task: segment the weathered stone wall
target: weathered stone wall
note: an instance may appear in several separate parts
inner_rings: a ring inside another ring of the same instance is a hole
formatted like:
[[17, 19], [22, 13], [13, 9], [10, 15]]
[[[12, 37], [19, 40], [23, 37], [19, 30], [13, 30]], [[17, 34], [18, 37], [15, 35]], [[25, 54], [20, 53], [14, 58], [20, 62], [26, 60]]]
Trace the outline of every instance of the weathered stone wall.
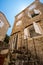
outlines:
[[28, 49], [29, 49], [31, 53], [35, 55], [35, 52], [33, 40], [31, 37], [29, 40], [28, 38]]
[[37, 56], [41, 59], [39, 60], [43, 62], [43, 36], [35, 38], [34, 37], [35, 44], [37, 55]]
[[[8, 30], [8, 29], [10, 26], [7, 19], [6, 19], [5, 15], [1, 12], [0, 13], [0, 24], [2, 21], [4, 25], [2, 26], [4, 27], [0, 27], [0, 41], [3, 41]], [[2, 25], [2, 24], [1, 23], [1, 25]]]
[[[37, 36], [39, 37], [30, 38], [28, 41], [28, 48], [34, 56], [35, 55], [37, 54], [37, 57], [41, 60], [39, 61], [43, 62], [43, 36]], [[34, 47], [35, 44], [35, 49]]]

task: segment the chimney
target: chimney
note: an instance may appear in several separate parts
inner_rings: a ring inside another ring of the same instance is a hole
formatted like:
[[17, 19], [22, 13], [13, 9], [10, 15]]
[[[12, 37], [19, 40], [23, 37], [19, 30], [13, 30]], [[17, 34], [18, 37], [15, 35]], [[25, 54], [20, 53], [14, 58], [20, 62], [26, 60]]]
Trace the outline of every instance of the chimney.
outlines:
[[41, 0], [34, 0], [39, 2]]

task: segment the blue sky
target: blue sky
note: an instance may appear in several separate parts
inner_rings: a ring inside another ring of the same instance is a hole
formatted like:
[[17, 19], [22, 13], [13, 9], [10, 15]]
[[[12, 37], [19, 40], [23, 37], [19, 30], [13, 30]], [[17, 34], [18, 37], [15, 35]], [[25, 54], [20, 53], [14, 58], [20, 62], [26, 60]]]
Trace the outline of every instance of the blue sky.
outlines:
[[[11, 29], [10, 27], [7, 33], [9, 36], [11, 33], [14, 22], [15, 18], [16, 15], [24, 9], [33, 2], [36, 0], [0, 0], [0, 11], [2, 11], [5, 15], [9, 22], [11, 26]], [[42, 2], [43, 4], [43, 0], [39, 0]]]

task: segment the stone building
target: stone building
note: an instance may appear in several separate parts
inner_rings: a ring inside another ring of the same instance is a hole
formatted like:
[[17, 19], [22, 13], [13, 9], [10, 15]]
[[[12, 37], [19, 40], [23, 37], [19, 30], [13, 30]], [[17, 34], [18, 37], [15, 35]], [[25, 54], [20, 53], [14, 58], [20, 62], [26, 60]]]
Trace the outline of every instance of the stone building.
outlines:
[[0, 41], [3, 41], [5, 37], [9, 27], [10, 27], [10, 25], [5, 15], [1, 12], [0, 13]]
[[38, 58], [42, 60], [39, 61], [43, 62], [43, 2], [42, 4], [39, 0], [35, 0], [35, 1], [21, 12], [19, 14], [15, 16], [15, 20], [12, 31], [10, 38], [9, 45], [10, 43], [10, 48], [11, 50], [18, 49], [21, 47], [25, 46], [27, 48], [28, 46], [28, 48], [31, 52], [31, 53], [36, 55], [37, 53]]
[[[4, 64], [4, 60], [9, 51], [9, 45], [2, 41], [4, 41], [4, 40], [9, 27], [10, 27], [10, 25], [5, 15], [0, 11], [0, 65], [3, 65]], [[6, 61], [5, 61], [5, 62], [9, 63]], [[8, 60], [8, 59], [7, 58], [7, 60]], [[7, 65], [7, 64], [6, 63], [6, 65]]]

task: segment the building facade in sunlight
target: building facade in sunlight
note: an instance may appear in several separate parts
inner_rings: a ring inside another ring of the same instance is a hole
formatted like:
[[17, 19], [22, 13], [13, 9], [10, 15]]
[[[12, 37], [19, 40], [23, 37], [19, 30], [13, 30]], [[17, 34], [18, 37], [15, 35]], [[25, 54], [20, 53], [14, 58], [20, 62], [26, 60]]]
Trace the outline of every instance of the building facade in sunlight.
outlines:
[[9, 27], [10, 27], [10, 23], [9, 25], [8, 21], [5, 16], [1, 11], [0, 14], [0, 41], [3, 41], [5, 37]]
[[21, 12], [17, 15], [15, 17], [15, 22], [13, 26], [12, 32], [10, 38], [9, 45], [10, 43], [10, 50], [19, 49], [21, 47], [25, 46], [26, 50], [28, 48], [31, 52], [33, 54], [37, 54], [38, 58], [39, 56], [40, 58], [43, 62], [43, 5], [39, 0], [35, 0], [35, 2], [34, 2], [29, 6], [26, 8]]

